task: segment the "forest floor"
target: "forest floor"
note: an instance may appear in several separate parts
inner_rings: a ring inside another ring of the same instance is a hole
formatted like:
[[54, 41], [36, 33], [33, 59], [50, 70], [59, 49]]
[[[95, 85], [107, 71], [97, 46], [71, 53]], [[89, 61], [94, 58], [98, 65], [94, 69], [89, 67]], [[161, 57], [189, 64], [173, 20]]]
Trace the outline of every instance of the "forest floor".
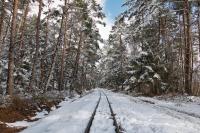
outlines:
[[17, 97], [13, 97], [12, 99], [8, 100], [7, 100], [6, 104], [1, 104], [0, 109], [0, 133], [15, 133], [20, 131], [24, 129], [32, 123], [46, 116], [50, 111], [54, 110], [59, 107], [58, 104], [63, 100], [61, 99], [49, 99], [42, 97], [25, 99], [21, 99]]
[[80, 98], [73, 100], [65, 100], [59, 104], [60, 108], [55, 110], [51, 112], [46, 116], [39, 120], [34, 122], [28, 122], [29, 124], [23, 121], [12, 123], [5, 123], [9, 126], [18, 127], [29, 127], [22, 131], [22, 133], [199, 133], [200, 129], [200, 101], [198, 97], [176, 97], [172, 98], [160, 97], [151, 98], [145, 97], [135, 97], [129, 96], [124, 94], [116, 93], [103, 89], [95, 89], [95, 90]]

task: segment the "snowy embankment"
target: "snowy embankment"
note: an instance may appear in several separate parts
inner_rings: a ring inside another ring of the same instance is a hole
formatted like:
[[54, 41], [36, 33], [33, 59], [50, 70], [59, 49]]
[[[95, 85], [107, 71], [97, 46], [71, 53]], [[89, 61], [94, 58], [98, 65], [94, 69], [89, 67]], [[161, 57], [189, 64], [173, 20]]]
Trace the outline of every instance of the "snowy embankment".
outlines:
[[[33, 125], [35, 122], [36, 124], [36, 121], [30, 122], [23, 120], [25, 121], [19, 121], [12, 123], [7, 123], [5, 124], [9, 127], [21, 128], [19, 127], [27, 127]], [[48, 113], [48, 112], [44, 110], [41, 112], [37, 112], [35, 117], [31, 118], [31, 120], [40, 119], [44, 118]], [[54, 108], [51, 109], [54, 110]]]
[[199, 118], [200, 118], [200, 98], [196, 97], [189, 97], [185, 96], [184, 98], [182, 97], [176, 97], [178, 98], [171, 100], [173, 99], [169, 100], [171, 99], [165, 100], [160, 100], [153, 98], [143, 97], [139, 97], [140, 100], [144, 101], [154, 104], [156, 104], [154, 105], [160, 107], [173, 110], [178, 112], [187, 114], [191, 116], [193, 116]]
[[[179, 109], [185, 112], [191, 112], [198, 114], [199, 106], [192, 103], [182, 103], [181, 106], [176, 106], [176, 104], [172, 102], [163, 101], [152, 98], [140, 97], [133, 97], [122, 94], [118, 94], [107, 90], [101, 89], [96, 89], [91, 93], [80, 98], [72, 102], [65, 101], [60, 104], [61, 108], [52, 112], [46, 117], [36, 122], [28, 128], [21, 132], [24, 133], [84, 133], [90, 119], [99, 100], [99, 94], [104, 92], [107, 96], [111, 104], [114, 113], [117, 120], [117, 124], [123, 129], [123, 133], [199, 133], [200, 129], [200, 118], [184, 113], [178, 111], [170, 108], [174, 108]], [[115, 133], [115, 128], [113, 125], [113, 121], [107, 100], [103, 94], [97, 109], [89, 132], [94, 133]]]
[[185, 114], [170, 110], [166, 110], [166, 109], [161, 107], [157, 107], [156, 105], [144, 102], [139, 99], [139, 98], [127, 96], [122, 94], [118, 94], [107, 91], [106, 92], [107, 96], [108, 95], [113, 107], [118, 122], [124, 130], [125, 133], [199, 133], [200, 129], [200, 119], [198, 118], [191, 117]]
[[99, 97], [99, 93], [100, 92], [96, 91], [72, 102], [65, 101], [61, 103], [61, 107], [59, 109], [52, 112], [46, 117], [45, 118], [40, 120], [28, 128], [21, 132], [24, 133], [66, 133], [66, 131], [70, 133], [79, 133], [84, 131], [86, 126], [87, 126], [87, 122], [88, 122], [96, 104]]

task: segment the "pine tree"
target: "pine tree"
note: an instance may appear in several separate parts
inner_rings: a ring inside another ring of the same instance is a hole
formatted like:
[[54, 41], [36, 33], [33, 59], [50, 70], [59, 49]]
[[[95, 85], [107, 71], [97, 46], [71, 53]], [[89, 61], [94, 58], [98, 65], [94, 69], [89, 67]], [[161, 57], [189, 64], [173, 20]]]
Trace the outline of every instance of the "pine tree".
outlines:
[[18, 0], [14, 0], [13, 5], [12, 21], [10, 32], [11, 32], [10, 39], [9, 54], [8, 69], [7, 90], [7, 95], [8, 93], [11, 97], [13, 95], [14, 85], [14, 79], [13, 75], [14, 71], [14, 54], [15, 40], [16, 34], [15, 36], [16, 30], [16, 21], [18, 6], [19, 2]]

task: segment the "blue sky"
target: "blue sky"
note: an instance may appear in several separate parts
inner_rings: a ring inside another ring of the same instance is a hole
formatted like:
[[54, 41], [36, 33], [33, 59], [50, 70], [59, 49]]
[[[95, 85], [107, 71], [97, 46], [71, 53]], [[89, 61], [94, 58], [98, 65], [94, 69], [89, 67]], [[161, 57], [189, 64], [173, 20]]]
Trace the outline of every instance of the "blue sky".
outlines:
[[[111, 30], [116, 17], [123, 11], [123, 8], [121, 7], [125, 0], [96, 0], [96, 2], [102, 6], [104, 10], [103, 10], [106, 15], [106, 16], [107, 17], [102, 20], [106, 23], [106, 27], [105, 27], [102, 25], [97, 25], [97, 29], [98, 28], [101, 35], [104, 40], [107, 40], [109, 36]], [[32, 14], [37, 14], [38, 12], [38, 3], [36, 2], [32, 5], [33, 7], [31, 13]], [[54, 0], [55, 2], [50, 6], [55, 7], [57, 7], [59, 5], [63, 5], [64, 3], [64, 1], [62, 0], [63, 1], [58, 0]], [[48, 0], [43, 0], [46, 1]]]
[[124, 2], [124, 0], [106, 0], [104, 4], [104, 12], [105, 12], [107, 17], [111, 20], [114, 21], [115, 17], [117, 17], [123, 10], [123, 8], [121, 7]]
[[104, 10], [103, 10], [106, 16], [103, 21], [106, 23], [106, 27], [102, 26], [103, 25], [98, 25], [99, 31], [101, 35], [104, 40], [107, 40], [109, 36], [111, 30], [116, 17], [125, 9], [121, 7], [125, 0], [96, 0], [97, 2], [101, 4]]

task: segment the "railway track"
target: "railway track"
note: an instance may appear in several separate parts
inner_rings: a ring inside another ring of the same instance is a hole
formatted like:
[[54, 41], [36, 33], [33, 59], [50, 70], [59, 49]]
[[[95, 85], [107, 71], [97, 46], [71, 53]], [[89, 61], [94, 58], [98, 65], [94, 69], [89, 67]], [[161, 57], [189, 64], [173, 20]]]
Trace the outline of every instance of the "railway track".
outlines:
[[101, 100], [101, 93], [100, 91], [99, 101], [98, 99], [97, 105], [96, 105], [91, 117], [90, 118], [90, 119], [84, 132], [85, 133], [90, 133], [90, 131], [94, 118], [96, 114], [97, 109]]
[[191, 117], [200, 119], [200, 115], [194, 114], [195, 113], [191, 113], [184, 111], [180, 110], [170, 107], [159, 105], [158, 105], [151, 101], [147, 100], [139, 99], [141, 102], [146, 103], [151, 105], [155, 105], [153, 106], [158, 107], [164, 109], [170, 110], [181, 114], [186, 115]]
[[109, 105], [110, 110], [112, 119], [113, 119], [113, 124], [115, 127], [115, 132], [118, 133], [122, 133], [122, 130], [118, 124], [115, 116], [117, 115], [115, 114], [111, 105], [111, 101], [110, 103], [108, 96], [103, 92], [103, 93], [106, 97], [107, 101]]
[[85, 130], [84, 133], [90, 133], [92, 125], [93, 125], [93, 121], [95, 120], [96, 113], [98, 108], [100, 108], [100, 107], [99, 105], [102, 99], [103, 95], [105, 96], [109, 109], [110, 113], [110, 117], [113, 121], [113, 125], [115, 129], [115, 131], [113, 132], [118, 133], [122, 133], [122, 129], [121, 128], [118, 124], [115, 115], [116, 117], [116, 115], [113, 110], [111, 103], [109, 100], [108, 96], [103, 92], [100, 92], [99, 101], [98, 99], [97, 105], [96, 105], [94, 110], [92, 114]]

